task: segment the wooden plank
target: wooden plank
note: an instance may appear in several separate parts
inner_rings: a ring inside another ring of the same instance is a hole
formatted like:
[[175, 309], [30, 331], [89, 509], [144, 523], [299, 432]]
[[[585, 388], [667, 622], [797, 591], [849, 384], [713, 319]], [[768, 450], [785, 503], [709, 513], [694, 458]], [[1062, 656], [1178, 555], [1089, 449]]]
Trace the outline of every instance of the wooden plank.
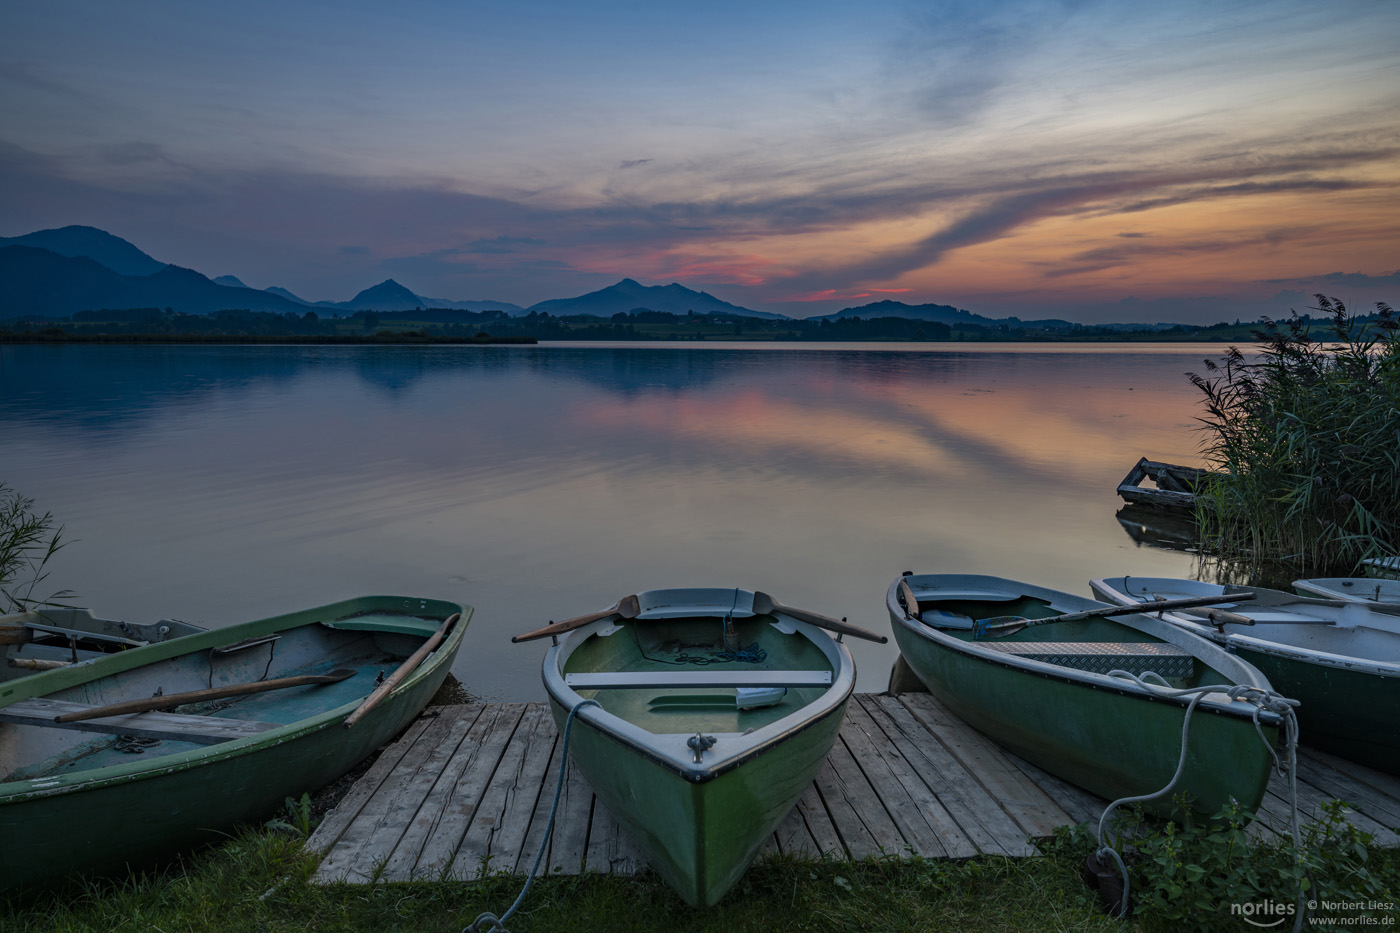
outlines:
[[601, 801], [595, 797], [584, 869], [589, 872], [630, 875], [635, 873], [646, 864], [644, 857], [619, 822]]
[[1096, 826], [1103, 811], [1108, 805], [1109, 801], [1068, 782], [1009, 752], [1004, 752], [1009, 761], [1053, 799], [1075, 823], [1089, 823]]
[[384, 841], [373, 846], [385, 863], [377, 878], [384, 881], [401, 881], [428, 876], [443, 869], [439, 863], [427, 868], [421, 864], [423, 851], [438, 830], [463, 768], [471, 761], [476, 747], [500, 719], [490, 707], [482, 707], [479, 715], [458, 717], [446, 732], [435, 733], [432, 737], [434, 743], [425, 758], [403, 762], [395, 772], [395, 791], [388, 798], [390, 809], [397, 809], [401, 817], [392, 821], [387, 815], [380, 818], [381, 826], [395, 828], [397, 836], [390, 837], [387, 832], [381, 832], [378, 838]]
[[1320, 750], [1305, 747], [1299, 749], [1299, 761], [1317, 761], [1350, 775], [1357, 781], [1371, 787], [1390, 799], [1400, 801], [1400, 778], [1350, 761]]
[[[870, 804], [874, 794], [868, 783], [850, 758], [850, 754], [843, 743], [838, 740], [818, 770], [815, 780], [815, 784], [844, 849], [855, 860], [883, 854], [885, 845], [892, 842], [888, 835], [898, 835], [881, 806], [880, 811], [884, 821], [875, 822], [874, 832], [863, 817], [861, 808]], [[877, 835], [887, 824], [889, 833]]]
[[[1344, 812], [1349, 820], [1359, 829], [1374, 835], [1376, 845], [1392, 847], [1400, 844], [1400, 834], [1349, 806]], [[1298, 804], [1303, 823], [1315, 821], [1321, 816], [1320, 802], [1333, 798], [1328, 793], [1300, 779], [1297, 783], [1298, 791]], [[1287, 805], [1287, 798], [1283, 797], [1284, 804]]]
[[560, 797], [553, 836], [551, 840], [547, 863], [551, 871], [573, 874], [583, 871], [593, 813], [594, 794], [571, 758], [567, 766], [565, 781]]
[[938, 800], [916, 774], [862, 704], [861, 697], [856, 696], [848, 706], [842, 736], [909, 847], [917, 855], [936, 858], [947, 857], [949, 853], [945, 837], [965, 856], [975, 855], [976, 850]]
[[1400, 800], [1383, 793], [1364, 781], [1360, 774], [1364, 769], [1356, 765], [1350, 765], [1344, 771], [1320, 759], [1301, 753], [1298, 762], [1300, 779], [1323, 791], [1330, 796], [1343, 800], [1359, 811], [1393, 830], [1400, 829]]
[[533, 821], [542, 801], [545, 805], [542, 819], [547, 821], [549, 805], [553, 803], [557, 774], [556, 767], [551, 767], [558, 734], [546, 703], [531, 703], [516, 738], [529, 742], [526, 754], [506, 791], [501, 833], [492, 849], [492, 865], [495, 869], [513, 872], [528, 872], [538, 851], [537, 847], [525, 848], [534, 826]]
[[1053, 800], [1016, 768], [994, 742], [964, 723], [929, 694], [913, 694], [903, 699], [905, 704], [915, 716], [925, 723], [993, 796], [1003, 809], [1032, 837], [1043, 838], [1051, 836], [1056, 826], [1067, 825], [1073, 821]]
[[[821, 858], [822, 851], [807, 824], [799, 797], [799, 801], [780, 823], [773, 835], [772, 840], [778, 852], [802, 857]], [[803, 796], [816, 794], [814, 786], [809, 785]]]
[[1011, 817], [991, 800], [986, 790], [906, 706], [907, 696], [873, 696], [872, 714], [876, 709], [885, 719], [874, 717], [897, 744], [914, 771], [935, 795], [981, 854], [1034, 855], [1036, 850], [1026, 840], [1026, 834]]
[[375, 794], [361, 807], [356, 819], [344, 831], [337, 843], [323, 859], [317, 874], [327, 880], [365, 883], [376, 880], [404, 831], [405, 826], [418, 809], [427, 788], [409, 800], [406, 796], [412, 788], [412, 779], [462, 720], [461, 716], [448, 714], [436, 717], [399, 759], [390, 778], [382, 783]]
[[89, 711], [94, 706], [44, 698], [33, 698], [14, 702], [0, 709], [0, 722], [117, 735], [123, 735], [208, 745], [237, 740], [282, 727], [284, 724], [168, 712], [150, 711], [118, 715], [97, 719], [58, 723], [53, 719], [60, 714]]
[[[545, 856], [540, 859], [540, 871], [547, 874], [550, 869], [548, 854], [549, 839], [545, 837], [548, 826], [550, 812], [554, 805], [559, 775], [561, 743], [556, 729], [548, 731], [548, 752], [543, 774], [542, 785], [533, 809], [528, 816], [528, 826], [521, 844], [521, 851], [514, 870], [518, 874], [527, 874], [534, 865], [541, 848], [545, 848]], [[547, 711], [549, 706], [541, 704]]]
[[[528, 826], [510, 827], [507, 817], [514, 798], [525, 792], [522, 782], [526, 780], [529, 753], [542, 726], [551, 739], [555, 729], [543, 704], [530, 704], [525, 710], [501, 756], [498, 764], [484, 792], [453, 860], [452, 875], [460, 879], [473, 879], [501, 870], [510, 870], [519, 859], [519, 849]], [[539, 795], [542, 773], [537, 766], [530, 775], [528, 810], [532, 810]]]
[[[814, 780], [799, 798], [795, 810], [800, 816], [814, 846], [810, 854], [821, 858], [844, 859], [849, 858], [849, 853], [844, 849], [839, 835]], [[803, 841], [799, 836], [788, 840], [796, 845]]]
[[367, 801], [378, 791], [400, 760], [416, 742], [429, 725], [442, 715], [441, 709], [454, 709], [449, 715], [461, 715], [455, 708], [432, 708], [410, 724], [400, 738], [384, 749], [369, 770], [356, 781], [350, 790], [320, 822], [307, 841], [307, 848], [314, 852], [325, 852], [332, 848], [359, 814]]
[[442, 786], [446, 791], [437, 819], [423, 844], [411, 873], [417, 877], [445, 877], [455, 872], [457, 854], [510, 741], [527, 707], [523, 703], [490, 704], [449, 760], [444, 772]]

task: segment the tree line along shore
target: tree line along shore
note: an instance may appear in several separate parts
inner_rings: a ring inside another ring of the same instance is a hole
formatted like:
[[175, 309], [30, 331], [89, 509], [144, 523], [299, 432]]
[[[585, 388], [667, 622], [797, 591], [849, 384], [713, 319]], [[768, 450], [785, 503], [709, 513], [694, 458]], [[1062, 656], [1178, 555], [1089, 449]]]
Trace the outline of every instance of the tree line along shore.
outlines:
[[0, 343], [92, 342], [241, 343], [274, 342], [307, 343], [532, 343], [542, 340], [734, 341], [915, 342], [1235, 342], [1251, 340], [1259, 324], [1238, 322], [1125, 330], [1121, 327], [954, 323], [895, 317], [823, 319], [772, 319], [722, 314], [677, 314], [639, 309], [605, 318], [584, 315], [554, 316], [544, 312], [512, 317], [503, 312], [425, 309], [387, 312], [360, 311], [344, 316], [323, 316], [312, 310], [301, 314], [230, 310], [207, 314], [188, 314], [165, 309], [82, 310], [66, 318], [49, 320], [17, 318], [0, 322]]

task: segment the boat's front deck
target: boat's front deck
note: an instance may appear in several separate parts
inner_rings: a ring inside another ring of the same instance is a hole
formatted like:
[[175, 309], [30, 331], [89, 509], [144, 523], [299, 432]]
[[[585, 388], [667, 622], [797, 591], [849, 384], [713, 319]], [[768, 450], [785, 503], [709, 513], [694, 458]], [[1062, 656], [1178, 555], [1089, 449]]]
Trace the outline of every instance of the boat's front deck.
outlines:
[[[850, 702], [839, 740], [801, 800], [763, 850], [839, 859], [884, 855], [959, 858], [980, 854], [1035, 855], [1030, 839], [1050, 836], [1055, 826], [1096, 819], [1106, 803], [1008, 754], [955, 717], [928, 694], [856, 694]], [[312, 835], [311, 846], [327, 853], [315, 877], [320, 882], [394, 881], [529, 870], [542, 841], [559, 768], [559, 736], [544, 703], [433, 707], [384, 753]], [[571, 874], [585, 871], [631, 873], [642, 866], [638, 852], [571, 766], [560, 801], [554, 834], [542, 871]], [[1400, 845], [1400, 779], [1305, 750], [1300, 755], [1299, 795], [1305, 815], [1325, 799], [1342, 798], [1352, 806], [1351, 820], [1383, 845]], [[1287, 822], [1287, 788], [1277, 775], [1272, 781], [1253, 832], [1267, 836]]]

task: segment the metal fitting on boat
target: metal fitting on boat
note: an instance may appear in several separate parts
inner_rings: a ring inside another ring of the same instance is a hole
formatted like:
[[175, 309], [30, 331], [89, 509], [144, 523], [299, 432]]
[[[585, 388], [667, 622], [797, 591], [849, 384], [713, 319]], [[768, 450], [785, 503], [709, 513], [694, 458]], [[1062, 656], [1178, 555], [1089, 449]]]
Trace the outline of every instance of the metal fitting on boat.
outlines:
[[694, 751], [694, 763], [701, 764], [703, 753], [715, 745], [716, 741], [715, 737], [711, 735], [705, 735], [698, 733], [694, 736], [690, 737], [687, 742], [688, 747]]

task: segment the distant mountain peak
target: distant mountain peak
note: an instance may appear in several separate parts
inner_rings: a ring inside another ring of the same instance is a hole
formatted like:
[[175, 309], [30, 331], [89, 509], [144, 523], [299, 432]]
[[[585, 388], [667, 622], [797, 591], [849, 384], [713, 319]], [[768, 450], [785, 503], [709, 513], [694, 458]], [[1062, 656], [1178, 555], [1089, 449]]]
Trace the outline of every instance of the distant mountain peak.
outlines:
[[631, 313], [639, 308], [682, 315], [692, 311], [697, 314], [725, 314], [738, 316], [782, 319], [786, 316], [744, 308], [676, 283], [665, 286], [644, 286], [632, 278], [625, 278], [615, 284], [575, 298], [547, 300], [531, 306], [529, 310], [556, 316], [579, 315], [606, 317], [619, 313]]
[[71, 225], [59, 228], [42, 230], [11, 238], [0, 238], [0, 246], [21, 245], [43, 249], [69, 258], [86, 257], [115, 272], [130, 276], [148, 276], [158, 272], [166, 265], [154, 259], [126, 240], [94, 227], [79, 225]]

